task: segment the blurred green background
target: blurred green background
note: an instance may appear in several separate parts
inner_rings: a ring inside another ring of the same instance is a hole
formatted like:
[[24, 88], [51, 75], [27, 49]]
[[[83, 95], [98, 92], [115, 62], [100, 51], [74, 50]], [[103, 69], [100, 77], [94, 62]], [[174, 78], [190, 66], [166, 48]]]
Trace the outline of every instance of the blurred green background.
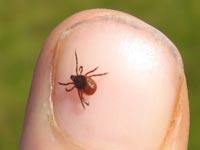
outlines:
[[44, 1], [36, 0], [0, 0], [0, 150], [13, 150], [18, 148], [22, 127], [26, 103], [28, 95], [35, 63], [42, 45], [50, 32], [55, 26], [67, 17], [78, 11], [93, 8], [109, 8], [124, 11], [136, 16], [157, 28], [168, 36], [176, 45], [180, 51], [184, 59], [185, 69], [188, 81], [189, 92], [191, 112], [191, 125], [189, 147], [190, 150], [200, 150], [200, 98], [200, 52], [199, 48], [200, 38], [200, 0], [117, 0], [70, 0], [66, 1], [62, 0], [52, 1], [42, 0]]

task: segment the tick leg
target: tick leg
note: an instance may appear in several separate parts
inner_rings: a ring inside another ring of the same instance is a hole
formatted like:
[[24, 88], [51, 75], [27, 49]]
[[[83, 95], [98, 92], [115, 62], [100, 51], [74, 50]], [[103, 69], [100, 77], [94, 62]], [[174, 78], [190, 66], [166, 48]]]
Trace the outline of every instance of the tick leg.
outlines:
[[97, 67], [92, 70], [86, 73], [85, 76], [86, 76], [91, 73], [97, 70], [99, 67]]
[[[74, 83], [73, 82], [65, 83], [57, 82], [61, 85], [66, 86], [70, 85], [74, 85]], [[70, 88], [66, 88], [64, 89], [68, 92], [74, 89], [75, 86], [74, 86]]]
[[109, 74], [107, 73], [102, 73], [100, 74], [94, 74], [87, 77], [101, 76]]
[[84, 109], [85, 109], [85, 107], [82, 97], [82, 92], [78, 90], [79, 97], [81, 101], [81, 103]]
[[66, 86], [71, 84], [75, 84], [73, 82], [65, 83], [57, 82], [61, 85], [62, 85]]
[[80, 94], [81, 98], [86, 105], [89, 106], [89, 102], [86, 102], [83, 96], [83, 95], [82, 91]]
[[75, 87], [75, 86], [72, 87], [68, 89], [69, 88], [65, 88], [65, 91], [69, 92], [73, 90]]
[[89, 106], [89, 102], [84, 101], [84, 103], [88, 106]]
[[76, 75], [78, 75], [78, 59], [76, 51], [75, 52], [76, 65]]
[[79, 69], [80, 76], [82, 74], [83, 70], [83, 66], [80, 66]]

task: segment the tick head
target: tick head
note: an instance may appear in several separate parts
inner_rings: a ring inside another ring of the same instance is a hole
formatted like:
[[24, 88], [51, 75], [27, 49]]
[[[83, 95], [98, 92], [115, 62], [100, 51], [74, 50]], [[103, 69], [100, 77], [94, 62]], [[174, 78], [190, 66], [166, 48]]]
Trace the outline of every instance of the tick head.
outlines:
[[75, 81], [76, 76], [75, 75], [71, 75], [70, 77], [72, 81]]

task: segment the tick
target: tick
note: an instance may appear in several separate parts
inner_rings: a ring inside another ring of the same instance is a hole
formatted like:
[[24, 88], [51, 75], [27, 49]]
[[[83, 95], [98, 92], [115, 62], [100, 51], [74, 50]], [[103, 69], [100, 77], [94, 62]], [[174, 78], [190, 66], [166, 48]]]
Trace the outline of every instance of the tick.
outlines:
[[[92, 70], [87, 72], [88, 73], [83, 74], [83, 66], [79, 66], [78, 63], [78, 59], [76, 51], [75, 50], [76, 67], [76, 75], [71, 75], [70, 77], [72, 81], [67, 83], [57, 82], [61, 85], [66, 86], [65, 90], [67, 91], [65, 92], [69, 92], [71, 91], [75, 88], [76, 88], [79, 96], [79, 98], [84, 109], [85, 109], [85, 105], [89, 106], [89, 102], [86, 102], [84, 98], [83, 93], [87, 95], [91, 95], [94, 94], [97, 88], [97, 84], [95, 82], [92, 78], [93, 77], [102, 76], [107, 74], [109, 73], [90, 74], [94, 72], [99, 68], [97, 67]], [[70, 85], [71, 86], [72, 84], [72, 87], [66, 87]]]

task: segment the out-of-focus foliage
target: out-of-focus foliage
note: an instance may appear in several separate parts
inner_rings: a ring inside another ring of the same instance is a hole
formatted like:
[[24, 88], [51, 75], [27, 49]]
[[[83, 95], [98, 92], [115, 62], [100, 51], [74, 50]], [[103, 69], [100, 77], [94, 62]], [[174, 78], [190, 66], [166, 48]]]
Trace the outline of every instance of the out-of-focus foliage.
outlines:
[[0, 150], [9, 150], [18, 149], [25, 110], [26, 101], [28, 96], [29, 90], [31, 83], [32, 75], [35, 63], [40, 50], [45, 39], [51, 31], [56, 25], [67, 17], [76, 12], [81, 10], [93, 8], [109, 8], [124, 11], [136, 16], [159, 29], [167, 35], [176, 45], [180, 51], [184, 59], [185, 69], [188, 81], [189, 92], [191, 111], [191, 124], [189, 149], [194, 150], [200, 149], [200, 117], [200, 83], [200, 49], [199, 45], [200, 41], [200, 0], [194, 0], [139, 0], [71, 0], [44, 1], [36, 0], [32, 1], [18, 0], [0, 0], [0, 103]]

